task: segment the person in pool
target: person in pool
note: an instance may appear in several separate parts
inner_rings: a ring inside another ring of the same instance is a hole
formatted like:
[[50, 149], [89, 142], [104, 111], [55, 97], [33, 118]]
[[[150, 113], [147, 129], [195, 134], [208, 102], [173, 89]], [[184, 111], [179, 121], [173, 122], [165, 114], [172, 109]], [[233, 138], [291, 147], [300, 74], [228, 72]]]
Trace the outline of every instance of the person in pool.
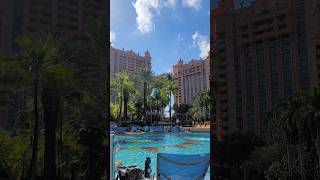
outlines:
[[122, 168], [122, 162], [120, 161], [116, 161], [115, 164], [115, 166], [118, 170], [121, 166]]

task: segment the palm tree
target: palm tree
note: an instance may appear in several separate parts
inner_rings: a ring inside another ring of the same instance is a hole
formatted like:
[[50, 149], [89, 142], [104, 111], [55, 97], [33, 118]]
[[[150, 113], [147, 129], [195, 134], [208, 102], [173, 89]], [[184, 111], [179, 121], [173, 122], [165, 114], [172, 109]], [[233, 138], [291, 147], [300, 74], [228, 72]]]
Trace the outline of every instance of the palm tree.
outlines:
[[173, 80], [173, 77], [171, 73], [168, 73], [166, 74], [167, 78], [167, 82], [165, 84], [168, 94], [169, 106], [169, 120], [173, 126], [172, 117], [172, 97], [176, 92], [176, 88], [175, 84]]
[[293, 121], [292, 115], [293, 117], [293, 111], [292, 107], [290, 103], [291, 99], [288, 97], [283, 97], [278, 103], [274, 109], [273, 109], [270, 121], [270, 125], [271, 135], [273, 139], [283, 141], [286, 143], [287, 149], [286, 147], [287, 153], [287, 163], [289, 174], [290, 179], [294, 178], [293, 177], [293, 170], [292, 172], [293, 164], [293, 158], [292, 149], [291, 145], [293, 140], [292, 131], [294, 127], [292, 119]]
[[295, 109], [293, 116], [295, 125], [298, 133], [297, 136], [298, 141], [299, 157], [300, 167], [301, 179], [303, 180], [306, 178], [305, 169], [305, 165], [304, 160], [305, 162], [304, 153], [305, 136], [307, 132], [308, 134], [309, 129], [307, 124], [308, 112], [307, 99], [304, 93], [299, 93], [295, 95], [294, 94], [292, 101], [293, 108]]
[[147, 101], [148, 85], [148, 84], [151, 80], [153, 76], [153, 74], [150, 68], [141, 68], [138, 74], [139, 78], [142, 80], [143, 84], [143, 117], [144, 123], [146, 126], [147, 114], [147, 106], [148, 108]]
[[[15, 69], [10, 68], [11, 72], [15, 72], [15, 76], [19, 77], [18, 82], [19, 86], [22, 86], [23, 91], [27, 90], [26, 87], [26, 83], [32, 84], [33, 90], [33, 101], [34, 123], [32, 139], [32, 153], [30, 162], [26, 177], [32, 179], [36, 176], [37, 165], [39, 130], [39, 109], [38, 105], [39, 99], [39, 94], [46, 94], [46, 86], [56, 80], [60, 77], [66, 75], [66, 68], [62, 66], [57, 59], [58, 54], [57, 50], [55, 37], [50, 34], [43, 36], [33, 37], [25, 35], [21, 35], [16, 39], [21, 49], [21, 54], [9, 58], [11, 66], [15, 66]], [[44, 118], [46, 127], [46, 137], [45, 170], [45, 175], [55, 178], [55, 148], [51, 148], [55, 146], [55, 135], [50, 137], [50, 132], [55, 133], [55, 126], [48, 125], [46, 120], [50, 118], [50, 122], [56, 122], [57, 119], [45, 116]], [[42, 98], [41, 100], [46, 112], [50, 111], [52, 110], [47, 108], [49, 104]], [[53, 157], [53, 162], [47, 157]], [[15, 89], [19, 89], [17, 86]], [[56, 89], [58, 86], [55, 86]]]
[[168, 84], [168, 79], [167, 74], [162, 74], [157, 76], [156, 75], [153, 90], [153, 95], [155, 98], [156, 99], [159, 112], [160, 119], [162, 119], [164, 112], [164, 110], [168, 104], [169, 100], [169, 90], [167, 86]]
[[124, 84], [123, 92], [124, 102], [124, 118], [123, 116], [124, 121], [127, 121], [128, 119], [128, 107], [129, 103], [130, 95], [133, 91], [134, 84], [133, 83], [129, 78], [127, 78]]
[[206, 91], [202, 91], [199, 96], [200, 96], [199, 99], [199, 104], [203, 111], [205, 121], [206, 120], [208, 119], [208, 114], [210, 110], [209, 104], [210, 100], [210, 91], [208, 90], [204, 90]]
[[119, 92], [118, 97], [119, 95], [120, 99], [119, 105], [120, 105], [118, 117], [118, 123], [121, 124], [122, 115], [123, 103], [125, 107], [125, 112], [124, 112], [126, 117], [124, 118], [127, 118], [127, 107], [129, 98], [129, 94], [133, 87], [133, 83], [129, 80], [129, 78], [127, 74], [123, 72], [118, 72], [113, 80], [111, 80], [111, 85], [113, 89]]
[[74, 103], [78, 101], [78, 97], [81, 96], [86, 96], [86, 92], [81, 89], [81, 86], [78, 85], [76, 80], [73, 77], [72, 81], [66, 82], [68, 81], [61, 81], [59, 86], [58, 97], [58, 117], [59, 123], [58, 121], [59, 127], [58, 125], [59, 138], [57, 142], [57, 156], [58, 173], [57, 171], [58, 178], [56, 179], [64, 179], [63, 175], [66, 170], [68, 170], [64, 167], [66, 166], [66, 161], [64, 155], [64, 144], [66, 143], [64, 138], [63, 137], [65, 132], [64, 125], [67, 124], [67, 120], [68, 115], [66, 115], [66, 112], [71, 110], [70, 106], [74, 106]]
[[[107, 149], [109, 144], [107, 140], [109, 125], [107, 122], [110, 116], [110, 69], [109, 65], [110, 61], [110, 57], [107, 53], [110, 46], [110, 42], [106, 41], [107, 37], [105, 33], [108, 28], [102, 15], [101, 19], [88, 21], [92, 24], [88, 25], [89, 30], [85, 37], [85, 41], [81, 41], [73, 43], [75, 51], [71, 53], [74, 57], [70, 60], [75, 67], [75, 76], [78, 82], [76, 82], [87, 95], [83, 97], [85, 101], [82, 106], [77, 106], [76, 120], [81, 126], [77, 130], [80, 135], [79, 143], [86, 149], [81, 158], [88, 158], [80, 167], [85, 169], [82, 172], [87, 179], [99, 179], [108, 174], [106, 168], [108, 158]], [[107, 1], [105, 5], [110, 4]]]
[[[309, 127], [312, 131], [310, 132], [315, 132], [312, 130], [315, 130], [316, 143], [316, 147], [318, 156], [318, 166], [320, 166], [320, 92], [319, 88], [313, 87], [308, 95], [309, 102], [309, 106], [310, 110], [309, 109], [310, 116]], [[318, 174], [320, 174], [320, 167], [318, 167]]]
[[152, 95], [152, 99], [154, 103], [155, 107], [156, 105], [156, 110], [159, 112], [157, 112], [160, 118], [161, 112], [160, 113], [161, 109], [161, 89], [156, 87], [155, 87]]
[[[71, 69], [58, 58], [58, 45], [56, 37], [50, 34], [34, 38], [27, 36], [22, 36], [17, 40], [23, 49], [21, 58], [27, 62], [31, 60], [31, 69], [34, 79], [33, 83], [34, 85], [34, 90], [35, 98], [34, 96], [35, 116], [35, 131], [34, 135], [36, 140], [33, 142], [37, 142], [39, 130], [38, 123], [38, 113], [37, 109], [38, 97], [38, 89], [41, 88], [42, 100], [44, 116], [45, 134], [45, 149], [44, 174], [47, 179], [56, 179], [56, 157], [55, 159], [56, 127], [58, 118], [59, 104], [59, 86], [64, 81], [68, 81], [72, 75]], [[32, 167], [33, 158], [30, 167]]]
[[193, 115], [195, 119], [201, 120], [204, 121], [208, 119], [208, 117], [210, 110], [210, 94], [209, 90], [205, 90], [200, 92], [192, 99], [194, 99], [193, 104], [193, 110], [192, 110], [194, 115]]
[[270, 127], [273, 139], [278, 139], [285, 142], [287, 146], [287, 163], [289, 172], [289, 176], [292, 180], [293, 176], [293, 158], [292, 146], [296, 147], [298, 148], [301, 179], [305, 179], [306, 177], [305, 173], [304, 154], [304, 142], [306, 138], [306, 134], [310, 133], [310, 127], [308, 124], [308, 120], [310, 113], [308, 105], [307, 96], [303, 93], [298, 93], [290, 97], [285, 97], [281, 99], [273, 111], [272, 116], [270, 123]]
[[35, 177], [36, 173], [36, 169], [38, 150], [39, 128], [38, 98], [39, 92], [39, 88], [44, 84], [41, 84], [41, 80], [45, 77], [44, 74], [44, 68], [50, 67], [49, 61], [51, 61], [56, 55], [55, 49], [49, 40], [52, 40], [50, 36], [45, 37], [41, 37], [37, 39], [26, 35], [22, 35], [17, 38], [17, 41], [21, 49], [21, 54], [12, 57], [11, 62], [15, 64], [21, 70], [19, 70], [25, 77], [29, 77], [31, 81], [26, 81], [32, 83], [33, 89], [34, 118], [33, 136], [32, 145], [32, 154], [30, 164], [27, 173], [27, 177], [31, 179]]

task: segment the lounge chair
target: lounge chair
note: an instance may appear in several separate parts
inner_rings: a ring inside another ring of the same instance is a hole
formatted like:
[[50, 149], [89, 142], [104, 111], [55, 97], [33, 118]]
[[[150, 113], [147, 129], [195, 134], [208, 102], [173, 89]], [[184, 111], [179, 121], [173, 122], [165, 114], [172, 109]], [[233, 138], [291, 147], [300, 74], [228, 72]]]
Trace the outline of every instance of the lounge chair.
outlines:
[[179, 130], [179, 126], [177, 125], [172, 128], [172, 132], [181, 132]]
[[158, 153], [157, 156], [157, 180], [181, 180], [179, 179], [188, 180], [203, 180], [208, 170], [208, 168], [210, 164], [210, 154], [202, 154], [188, 155], [174, 154], [170, 154]]
[[119, 133], [124, 134], [127, 130], [127, 128], [125, 127], [117, 127], [115, 131]]
[[138, 132], [138, 131], [137, 127], [133, 126], [130, 131], [131, 132]]
[[173, 132], [173, 127], [171, 126], [167, 126], [167, 132]]
[[149, 132], [150, 130], [151, 129], [147, 126], [146, 125], [143, 129], [144, 132]]
[[163, 127], [159, 126], [155, 126], [152, 128], [154, 132], [163, 132]]

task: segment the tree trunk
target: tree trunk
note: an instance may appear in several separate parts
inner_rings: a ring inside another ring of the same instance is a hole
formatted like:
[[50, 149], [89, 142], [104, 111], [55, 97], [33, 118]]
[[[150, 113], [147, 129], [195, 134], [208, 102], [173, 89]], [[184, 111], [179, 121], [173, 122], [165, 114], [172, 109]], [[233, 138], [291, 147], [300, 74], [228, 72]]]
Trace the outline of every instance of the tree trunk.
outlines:
[[291, 155], [290, 144], [288, 136], [287, 138], [287, 144], [286, 142], [287, 150], [287, 162], [288, 166], [289, 178], [292, 179], [293, 177], [292, 169], [291, 160]]
[[172, 126], [173, 124], [173, 123], [171, 115], [171, 91], [169, 94], [169, 120], [171, 123]]
[[151, 118], [150, 122], [152, 125], [152, 117], [153, 113], [152, 106], [150, 106]]
[[144, 82], [144, 90], [143, 95], [144, 93], [143, 98], [143, 113], [144, 125], [146, 125], [147, 113], [146, 115], [147, 107], [147, 101], [146, 97], [147, 91], [147, 82]]
[[70, 180], [76, 180], [75, 171], [75, 165], [73, 164], [72, 163], [70, 169], [70, 173], [71, 175]]
[[22, 172], [21, 173], [20, 180], [24, 180], [25, 170], [25, 165], [26, 151], [23, 153], [22, 166]]
[[63, 170], [62, 166], [61, 166], [63, 162], [63, 122], [62, 111], [63, 109], [60, 103], [59, 112], [59, 141], [58, 146], [59, 144], [58, 158], [59, 162], [57, 163], [59, 163], [58, 174], [59, 179], [63, 179], [63, 174], [62, 170]]
[[305, 180], [305, 176], [304, 165], [304, 159], [303, 150], [304, 152], [303, 148], [302, 135], [301, 129], [300, 131], [299, 129], [299, 138], [298, 136], [299, 140], [299, 152], [300, 166], [301, 176], [301, 180]]
[[248, 179], [247, 178], [246, 164], [245, 162], [243, 165], [243, 176], [244, 180]]
[[318, 175], [320, 175], [320, 135], [319, 128], [317, 128], [317, 146], [318, 160]]
[[120, 110], [119, 108], [118, 122], [121, 127], [121, 125], [122, 121], [121, 123], [122, 110], [123, 98], [123, 90], [121, 87], [120, 94], [120, 105], [119, 106]]
[[56, 129], [58, 117], [58, 113], [59, 101], [56, 91], [51, 87], [50, 87], [46, 85], [43, 89], [42, 95], [42, 99], [44, 111], [44, 115], [45, 135], [45, 143], [44, 164], [44, 179], [49, 180], [55, 180], [56, 178]]
[[124, 121], [127, 121], [128, 117], [128, 91], [124, 91], [124, 118], [123, 116]]
[[38, 90], [38, 76], [36, 73], [34, 80], [34, 119], [33, 139], [32, 144], [32, 153], [30, 165], [27, 174], [27, 179], [33, 180], [36, 174], [37, 166], [38, 147], [39, 131], [38, 112]]

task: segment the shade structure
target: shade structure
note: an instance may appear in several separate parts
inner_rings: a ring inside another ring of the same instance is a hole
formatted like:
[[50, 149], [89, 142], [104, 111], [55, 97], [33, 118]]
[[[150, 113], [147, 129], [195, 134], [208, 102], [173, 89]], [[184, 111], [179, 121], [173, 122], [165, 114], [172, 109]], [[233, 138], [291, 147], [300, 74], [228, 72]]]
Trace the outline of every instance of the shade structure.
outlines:
[[210, 154], [195, 154], [191, 155], [177, 154], [171, 154], [159, 153], [157, 156], [157, 179], [160, 180], [200, 180], [204, 179], [204, 177], [208, 169], [210, 162]]

